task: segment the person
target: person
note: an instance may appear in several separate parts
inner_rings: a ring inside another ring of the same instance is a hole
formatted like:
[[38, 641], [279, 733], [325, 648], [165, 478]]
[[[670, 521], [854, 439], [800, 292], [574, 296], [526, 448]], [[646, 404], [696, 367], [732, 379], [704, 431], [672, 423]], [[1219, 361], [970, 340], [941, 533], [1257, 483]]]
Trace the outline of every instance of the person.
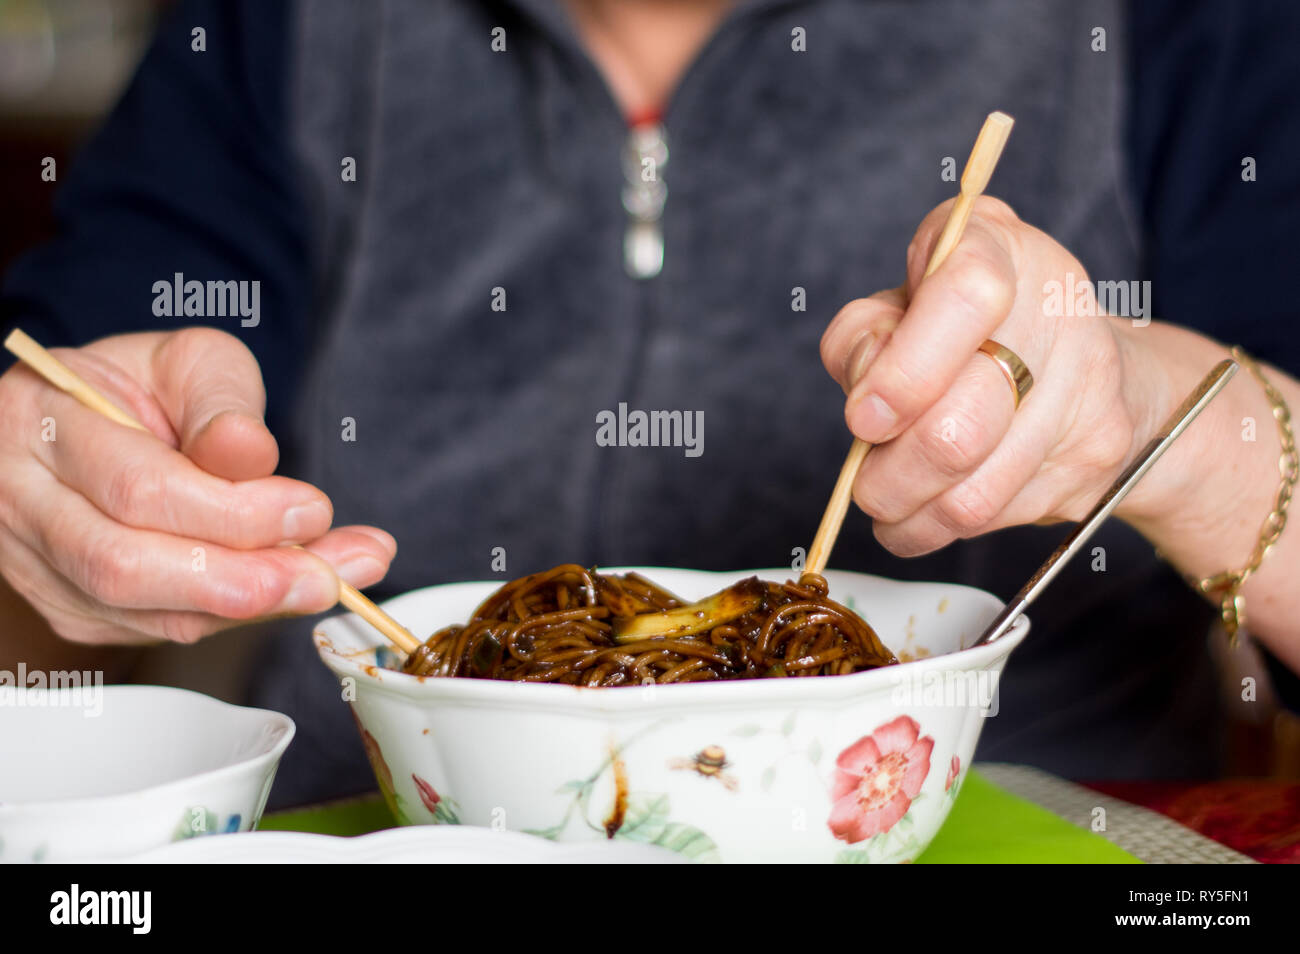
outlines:
[[[926, 3], [525, 0], [494, 4], [196, 3], [178, 4], [119, 104], [58, 191], [61, 236], [16, 265], [6, 279], [4, 313], [148, 426], [148, 436], [101, 419], [18, 366], [0, 376], [0, 572], [8, 586], [3, 652], [33, 668], [92, 664], [125, 679], [133, 643], [194, 641], [247, 620], [321, 613], [333, 606], [340, 578], [381, 597], [438, 581], [517, 576], [561, 562], [736, 568], [799, 562], [853, 435], [878, 444], [857, 477], [856, 503], [831, 566], [1015, 592], [1078, 518], [1231, 343], [1258, 357], [1275, 396], [1241, 372], [1034, 608], [1032, 633], [1010, 662], [978, 756], [1026, 762], [1078, 778], [1213, 775], [1222, 725], [1205, 633], [1218, 609], [1183, 582], [1244, 567], [1279, 500], [1277, 406], [1300, 407], [1287, 230], [1298, 201], [1288, 7], [1215, 3]], [[264, 642], [248, 700], [292, 714], [300, 732], [282, 767], [273, 805], [359, 791], [374, 784], [334, 680], [314, 658], [307, 620], [289, 618]], [[1300, 667], [1300, 540], [1284, 532], [1242, 589], [1249, 629], [1279, 673]], [[995, 108], [1018, 120], [990, 190], [944, 265], [920, 280], [978, 123]], [[596, 421], [630, 410], [669, 409], [704, 423], [691, 447], [598, 440]], [[982, 343], [993, 340], [1032, 372], [1034, 384], [1020, 404]], [[1127, 314], [1101, 307], [1093, 280], [1132, 290]]]

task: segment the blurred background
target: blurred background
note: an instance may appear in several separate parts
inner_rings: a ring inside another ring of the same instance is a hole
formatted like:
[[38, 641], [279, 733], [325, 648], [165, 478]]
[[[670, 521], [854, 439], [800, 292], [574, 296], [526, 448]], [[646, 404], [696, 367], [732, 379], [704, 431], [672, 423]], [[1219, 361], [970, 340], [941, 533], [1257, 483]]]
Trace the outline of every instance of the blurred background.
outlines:
[[[52, 204], [58, 182], [43, 182], [39, 173], [46, 156], [56, 160], [59, 180], [63, 181], [80, 144], [90, 136], [126, 85], [157, 24], [173, 0], [0, 0], [0, 202], [4, 225], [0, 232], [0, 276], [18, 254], [54, 233]], [[1300, 717], [1280, 707], [1263, 676], [1264, 668], [1249, 645], [1229, 653], [1219, 632], [1212, 639], [1222, 673], [1222, 690], [1233, 716], [1229, 770], [1231, 775], [1300, 779]], [[137, 681], [179, 685], [238, 702], [250, 652], [259, 635], [253, 626], [192, 646], [147, 651], [135, 676]], [[1242, 700], [1245, 677], [1259, 678], [1256, 701]]]
[[0, 273], [20, 252], [53, 233], [51, 203], [56, 183], [42, 182], [37, 174], [45, 157], [54, 157], [61, 180], [72, 155], [113, 104], [130, 77], [151, 36], [157, 20], [171, 3], [162, 0], [0, 0], [0, 209], [4, 209], [4, 227], [0, 232]]

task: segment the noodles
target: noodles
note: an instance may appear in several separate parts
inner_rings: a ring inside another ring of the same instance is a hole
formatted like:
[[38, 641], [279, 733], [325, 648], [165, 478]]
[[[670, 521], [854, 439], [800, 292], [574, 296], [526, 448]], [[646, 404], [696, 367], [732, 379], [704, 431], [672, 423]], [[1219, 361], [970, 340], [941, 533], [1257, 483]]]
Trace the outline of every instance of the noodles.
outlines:
[[825, 578], [807, 573], [800, 581], [780, 584], [749, 578], [699, 603], [687, 604], [638, 574], [604, 575], [571, 563], [506, 583], [479, 607], [466, 625], [451, 625], [435, 633], [407, 659], [402, 671], [421, 676], [450, 676], [607, 687], [656, 683], [679, 683], [779, 676], [795, 677], [845, 674], [898, 662], [863, 619], [829, 598]]

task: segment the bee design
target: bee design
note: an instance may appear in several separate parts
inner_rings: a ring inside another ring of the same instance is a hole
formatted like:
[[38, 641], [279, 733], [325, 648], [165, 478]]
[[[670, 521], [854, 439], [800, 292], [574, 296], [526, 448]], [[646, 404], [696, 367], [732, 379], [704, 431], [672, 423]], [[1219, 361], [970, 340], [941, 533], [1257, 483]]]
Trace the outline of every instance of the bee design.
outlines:
[[689, 759], [676, 758], [669, 761], [670, 769], [693, 771], [705, 779], [717, 779], [727, 790], [735, 792], [738, 788], [738, 781], [724, 770], [731, 764], [727, 761], [725, 751], [721, 746], [709, 745], [702, 749]]

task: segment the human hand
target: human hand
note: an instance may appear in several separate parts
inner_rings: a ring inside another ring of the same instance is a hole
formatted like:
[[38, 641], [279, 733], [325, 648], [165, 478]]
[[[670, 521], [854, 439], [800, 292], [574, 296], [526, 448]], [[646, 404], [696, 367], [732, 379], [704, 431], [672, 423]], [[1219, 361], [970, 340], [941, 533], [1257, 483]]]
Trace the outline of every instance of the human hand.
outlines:
[[333, 508], [325, 494], [310, 485], [273, 474], [279, 448], [262, 421], [265, 397], [260, 370], [250, 351], [233, 336], [212, 329], [192, 328], [173, 332], [123, 335], [52, 353], [153, 432], [128, 429], [85, 407], [19, 363], [0, 377], [0, 573], [64, 639], [82, 643], [192, 642], [215, 631], [264, 616], [321, 612], [337, 602], [340, 578], [360, 588], [382, 579], [396, 551], [395, 540], [381, 529], [359, 526], [330, 529]]
[[[1148, 399], [1157, 377], [1136, 375], [1124, 323], [1097, 310], [1096, 317], [1051, 315], [1045, 307], [1047, 282], [1087, 277], [1082, 265], [1050, 236], [1021, 221], [1004, 202], [981, 196], [958, 245], [929, 279], [921, 280], [952, 203], [941, 204], [924, 219], [909, 247], [906, 284], [845, 305], [828, 327], [821, 346], [824, 365], [847, 392], [845, 416], [852, 433], [876, 446], [865, 460], [854, 486], [854, 499], [874, 520], [876, 538], [898, 556], [921, 555], [962, 539], [1013, 525], [1081, 519], [1154, 430], [1149, 409], [1169, 403]], [[976, 349], [989, 337], [1016, 352], [1032, 372], [1036, 383], [1017, 411], [1014, 390], [996, 363]], [[1144, 503], [1139, 487], [1126, 503], [1137, 509]]]

